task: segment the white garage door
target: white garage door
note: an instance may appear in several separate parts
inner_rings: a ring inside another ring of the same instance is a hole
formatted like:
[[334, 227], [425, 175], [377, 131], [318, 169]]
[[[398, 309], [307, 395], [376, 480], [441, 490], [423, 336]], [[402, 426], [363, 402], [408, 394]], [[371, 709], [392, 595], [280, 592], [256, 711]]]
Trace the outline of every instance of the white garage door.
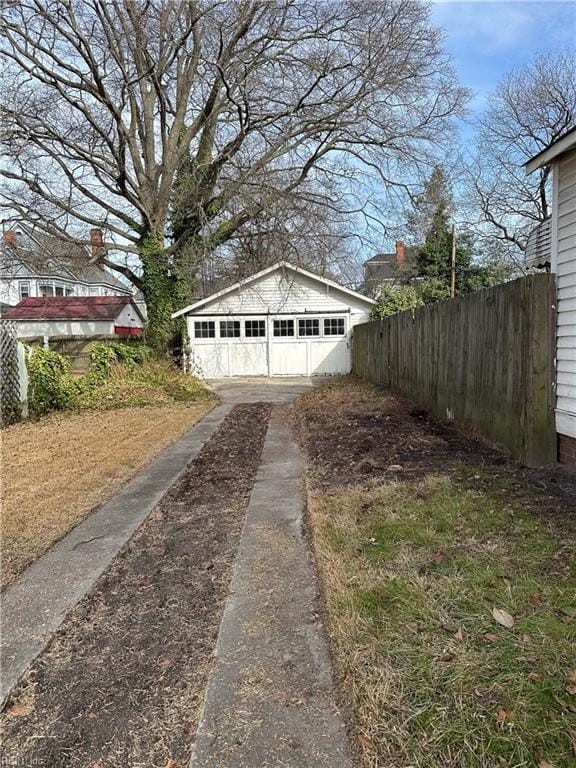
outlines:
[[347, 373], [350, 369], [350, 334], [349, 319], [346, 315], [328, 316], [308, 316], [296, 316], [213, 318], [196, 316], [189, 319], [189, 332], [191, 340], [191, 359], [193, 372], [204, 378], [267, 376], [330, 375]]

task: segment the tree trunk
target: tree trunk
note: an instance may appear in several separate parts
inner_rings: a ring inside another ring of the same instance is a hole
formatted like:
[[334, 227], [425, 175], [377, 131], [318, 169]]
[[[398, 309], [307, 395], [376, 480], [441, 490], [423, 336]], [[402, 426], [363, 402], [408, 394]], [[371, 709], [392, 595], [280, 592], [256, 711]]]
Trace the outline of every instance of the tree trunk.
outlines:
[[173, 271], [166, 255], [162, 235], [156, 231], [144, 234], [138, 246], [143, 269], [142, 280], [144, 297], [146, 301], [148, 316], [146, 335], [147, 343], [160, 355], [164, 355], [181, 347], [184, 340], [185, 325], [182, 320], [173, 320], [171, 316], [173, 312], [183, 307], [190, 292], [190, 287]]

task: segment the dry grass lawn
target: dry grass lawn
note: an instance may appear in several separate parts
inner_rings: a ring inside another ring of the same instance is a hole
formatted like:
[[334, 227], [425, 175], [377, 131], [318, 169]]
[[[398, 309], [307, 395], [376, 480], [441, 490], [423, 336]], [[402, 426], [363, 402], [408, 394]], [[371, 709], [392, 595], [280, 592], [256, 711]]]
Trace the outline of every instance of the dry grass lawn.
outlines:
[[132, 408], [104, 411], [56, 414], [41, 420], [12, 426], [2, 431], [2, 586], [9, 584], [28, 565], [44, 553], [98, 506], [107, 500], [130, 478], [164, 448], [174, 441], [211, 409], [216, 401], [207, 398], [191, 403], [175, 403], [156, 407]]

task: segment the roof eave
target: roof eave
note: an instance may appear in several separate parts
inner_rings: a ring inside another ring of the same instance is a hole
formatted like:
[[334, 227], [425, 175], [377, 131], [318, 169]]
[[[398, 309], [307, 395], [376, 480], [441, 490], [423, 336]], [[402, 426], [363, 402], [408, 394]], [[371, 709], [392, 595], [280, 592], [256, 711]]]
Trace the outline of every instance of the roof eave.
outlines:
[[558, 157], [566, 152], [576, 148], [576, 128], [573, 128], [555, 141], [524, 164], [525, 171], [526, 175], [529, 175], [539, 168], [549, 164]]

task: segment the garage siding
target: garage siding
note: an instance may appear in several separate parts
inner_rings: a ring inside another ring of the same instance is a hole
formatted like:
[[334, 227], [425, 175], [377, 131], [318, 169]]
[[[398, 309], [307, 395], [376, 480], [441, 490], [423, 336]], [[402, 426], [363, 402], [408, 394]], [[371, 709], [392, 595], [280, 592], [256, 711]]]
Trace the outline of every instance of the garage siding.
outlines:
[[205, 306], [196, 310], [194, 314], [249, 314], [256, 313], [273, 314], [278, 313], [287, 314], [330, 311], [355, 311], [365, 315], [369, 310], [366, 302], [348, 295], [331, 286], [325, 285], [297, 273], [279, 270], [246, 285], [241, 286], [234, 292], [210, 302]]

